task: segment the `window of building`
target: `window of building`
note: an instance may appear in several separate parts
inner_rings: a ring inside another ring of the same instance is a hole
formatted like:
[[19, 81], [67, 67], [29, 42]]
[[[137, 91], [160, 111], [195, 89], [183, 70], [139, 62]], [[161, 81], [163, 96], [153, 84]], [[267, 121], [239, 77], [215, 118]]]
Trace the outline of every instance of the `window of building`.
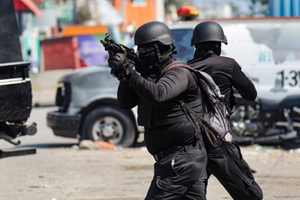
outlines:
[[132, 4], [135, 6], [146, 6], [146, 0], [132, 0]]

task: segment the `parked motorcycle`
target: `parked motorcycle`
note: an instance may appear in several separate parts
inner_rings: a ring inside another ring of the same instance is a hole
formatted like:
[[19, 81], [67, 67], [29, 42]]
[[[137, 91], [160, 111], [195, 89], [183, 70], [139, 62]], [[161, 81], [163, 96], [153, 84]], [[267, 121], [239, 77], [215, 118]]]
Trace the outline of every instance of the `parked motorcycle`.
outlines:
[[300, 147], [300, 95], [296, 95], [288, 96], [281, 100], [273, 100], [258, 98], [256, 101], [252, 102], [245, 100], [238, 94], [236, 96], [236, 105], [232, 115], [231, 116], [231, 132], [233, 136], [233, 141], [242, 144], [278, 144], [284, 146], [293, 146], [299, 144]]

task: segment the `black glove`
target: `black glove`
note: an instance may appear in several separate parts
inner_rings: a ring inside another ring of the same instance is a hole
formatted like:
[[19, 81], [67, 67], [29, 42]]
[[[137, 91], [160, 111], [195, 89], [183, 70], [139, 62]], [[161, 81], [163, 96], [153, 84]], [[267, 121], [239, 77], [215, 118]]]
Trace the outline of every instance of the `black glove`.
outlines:
[[111, 56], [109, 56], [108, 63], [110, 68], [116, 71], [118, 71], [121, 67], [127, 60], [126, 54], [122, 53], [116, 53], [115, 55]]
[[108, 60], [109, 67], [112, 69], [111, 72], [112, 75], [120, 80], [124, 80], [130, 74], [133, 67], [132, 68], [132, 63], [128, 60], [125, 53], [117, 53], [113, 56], [110, 56]]

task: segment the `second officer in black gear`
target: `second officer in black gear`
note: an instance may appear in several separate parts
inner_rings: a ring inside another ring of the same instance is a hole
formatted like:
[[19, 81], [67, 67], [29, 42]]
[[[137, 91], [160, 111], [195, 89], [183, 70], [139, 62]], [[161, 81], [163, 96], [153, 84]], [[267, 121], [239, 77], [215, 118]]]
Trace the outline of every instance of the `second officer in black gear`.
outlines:
[[140, 64], [135, 66], [137, 71], [133, 70], [126, 61], [124, 54], [117, 54], [109, 58], [109, 64], [111, 68], [120, 72], [118, 92], [118, 103], [121, 109], [130, 109], [138, 105], [138, 124], [145, 127], [144, 137], [146, 146], [150, 154], [152, 154], [156, 162], [154, 166], [154, 176], [145, 199], [150, 200], [172, 200], [178, 199], [205, 200], [205, 195], [206, 166], [207, 160], [206, 151], [200, 134], [196, 140], [195, 132], [182, 109], [179, 100], [182, 100], [200, 114], [202, 112], [201, 107], [201, 92], [192, 74], [189, 70], [182, 67], [178, 67], [168, 70], [164, 73], [161, 72], [165, 67], [175, 61], [173, 57], [174, 49], [173, 43], [174, 39], [170, 30], [164, 23], [158, 22], [149, 22], [138, 28], [134, 37], [135, 44], [138, 48]]
[[[221, 26], [217, 22], [209, 21], [199, 23], [194, 29], [191, 42], [191, 46], [195, 46], [195, 52], [194, 59], [189, 61], [188, 64], [194, 68], [208, 73], [219, 87], [222, 94], [225, 95], [226, 104], [229, 111], [234, 107], [235, 103], [233, 87], [237, 89], [237, 90], [244, 99], [251, 101], [256, 100], [257, 92], [252, 82], [246, 77], [238, 63], [233, 59], [228, 57], [220, 56], [221, 52], [221, 43], [227, 44], [227, 39]], [[262, 191], [255, 181], [250, 168], [243, 158], [238, 146], [229, 142], [225, 142], [219, 147], [213, 148], [208, 142], [205, 143], [207, 151], [208, 157], [207, 171], [209, 176], [212, 174], [218, 179], [234, 200], [258, 200], [262, 199]]]

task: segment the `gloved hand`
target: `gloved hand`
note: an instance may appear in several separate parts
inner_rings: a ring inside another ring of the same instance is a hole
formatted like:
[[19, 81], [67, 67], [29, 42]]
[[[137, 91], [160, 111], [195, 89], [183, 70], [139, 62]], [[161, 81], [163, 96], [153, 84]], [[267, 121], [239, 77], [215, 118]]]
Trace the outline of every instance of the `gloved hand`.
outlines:
[[109, 56], [108, 61], [109, 67], [114, 70], [117, 71], [121, 68], [121, 66], [125, 64], [127, 60], [126, 54], [124, 53], [116, 53], [115, 55], [111, 56]]
[[113, 56], [110, 56], [108, 60], [109, 67], [112, 69], [111, 72], [112, 75], [120, 80], [124, 80], [130, 74], [132, 69], [132, 65], [128, 60], [125, 53], [117, 53]]

